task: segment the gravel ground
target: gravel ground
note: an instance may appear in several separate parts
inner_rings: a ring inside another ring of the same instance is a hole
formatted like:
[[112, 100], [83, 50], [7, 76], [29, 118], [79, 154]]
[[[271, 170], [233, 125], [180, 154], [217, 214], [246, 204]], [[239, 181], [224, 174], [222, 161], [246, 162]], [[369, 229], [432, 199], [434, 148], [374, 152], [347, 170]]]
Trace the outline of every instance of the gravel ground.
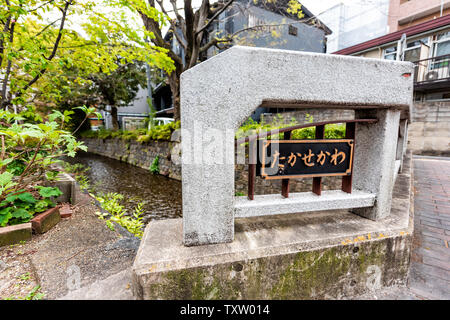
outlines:
[[[99, 209], [88, 195], [79, 193], [77, 205], [73, 207], [73, 214], [71, 218], [64, 219], [55, 227], [43, 235], [34, 235], [31, 241], [8, 247], [0, 247], [0, 299], [133, 299], [130, 288], [130, 269], [140, 241], [122, 228], [118, 227], [112, 232], [95, 214]], [[441, 167], [439, 172], [431, 178], [425, 171], [435, 168], [436, 162], [415, 159], [416, 167], [420, 164], [423, 168], [417, 169], [416, 189], [415, 218], [416, 222], [428, 221], [421, 218], [434, 212], [440, 224], [435, 226], [435, 234], [431, 234], [421, 223], [416, 223], [414, 234], [415, 240], [413, 249], [412, 266], [420, 267], [426, 263], [435, 263], [425, 270], [438, 270], [418, 275], [417, 271], [410, 273], [410, 287], [392, 287], [352, 298], [352, 300], [412, 300], [447, 299], [450, 264], [449, 266], [448, 235], [442, 239], [443, 230], [448, 231], [448, 214], [450, 206], [448, 200], [448, 176], [440, 172], [450, 172], [450, 162], [439, 159]], [[423, 244], [427, 244], [422, 238], [424, 234], [442, 241], [433, 246], [429, 243], [425, 257], [419, 260]], [[420, 193], [432, 198], [428, 199], [430, 210], [427, 206], [427, 199], [420, 199]], [[432, 254], [439, 259], [425, 260]], [[444, 195], [436, 199], [436, 191], [440, 192]], [[422, 189], [426, 187], [431, 188], [431, 192]]]
[[41, 292], [36, 275], [30, 261], [29, 256], [35, 252], [29, 248], [28, 244], [20, 244], [1, 248], [0, 249], [0, 300], [9, 299], [21, 299], [42, 298]]
[[[72, 207], [73, 211], [72, 217], [64, 219], [56, 226], [43, 235], [33, 235], [32, 240], [18, 245], [0, 248], [0, 299], [19, 299], [28, 297], [38, 299], [57, 299], [83, 287], [87, 287], [96, 282], [105, 279], [130, 267], [132, 263], [140, 241], [118, 225], [113, 232], [94, 213], [99, 210], [88, 195], [79, 192], [77, 205]], [[124, 290], [129, 291], [129, 285], [126, 283]]]

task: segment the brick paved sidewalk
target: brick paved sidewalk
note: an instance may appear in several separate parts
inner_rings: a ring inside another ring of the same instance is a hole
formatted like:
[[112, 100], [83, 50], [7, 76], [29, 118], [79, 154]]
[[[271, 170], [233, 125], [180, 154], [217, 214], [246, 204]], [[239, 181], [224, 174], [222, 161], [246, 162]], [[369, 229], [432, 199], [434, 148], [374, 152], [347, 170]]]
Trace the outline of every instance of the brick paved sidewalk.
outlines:
[[415, 187], [414, 210], [414, 233], [409, 285], [410, 289], [415, 293], [424, 297], [434, 299], [450, 299], [450, 179], [450, 158], [417, 157], [417, 155], [414, 159], [414, 183]]

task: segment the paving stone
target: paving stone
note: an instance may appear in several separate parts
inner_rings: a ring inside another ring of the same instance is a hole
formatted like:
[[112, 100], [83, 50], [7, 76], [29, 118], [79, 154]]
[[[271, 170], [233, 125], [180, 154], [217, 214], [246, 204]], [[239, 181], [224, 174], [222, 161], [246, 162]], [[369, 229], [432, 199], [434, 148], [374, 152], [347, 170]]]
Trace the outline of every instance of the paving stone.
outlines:
[[34, 232], [38, 234], [41, 234], [46, 232], [52, 228], [61, 220], [61, 216], [60, 216], [58, 207], [55, 207], [37, 215], [31, 220], [32, 227]]
[[439, 267], [445, 270], [447, 270], [447, 269], [449, 265], [449, 261], [443, 261], [440, 259], [424, 256], [422, 262], [426, 265], [432, 266]]
[[450, 251], [448, 243], [450, 239], [450, 189], [447, 181], [450, 176], [450, 161], [437, 158], [428, 159], [420, 158], [414, 158], [414, 165], [415, 187], [416, 191], [415, 204], [415, 216], [413, 245], [409, 284], [412, 291], [422, 294], [432, 299], [450, 299]]
[[59, 210], [61, 218], [70, 218], [72, 215], [72, 208], [71, 210], [70, 205], [62, 205]]
[[20, 241], [25, 241], [31, 239], [32, 233], [31, 223], [26, 223], [12, 226], [0, 227], [0, 247], [3, 246], [16, 244], [22, 242]]

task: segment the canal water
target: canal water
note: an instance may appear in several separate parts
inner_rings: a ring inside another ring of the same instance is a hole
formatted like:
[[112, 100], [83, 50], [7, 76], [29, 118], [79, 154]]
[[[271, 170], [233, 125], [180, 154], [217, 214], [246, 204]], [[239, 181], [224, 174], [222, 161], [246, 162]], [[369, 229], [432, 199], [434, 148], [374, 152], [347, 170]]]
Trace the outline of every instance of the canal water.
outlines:
[[90, 186], [94, 189], [96, 194], [114, 192], [124, 195], [123, 206], [124, 204], [130, 213], [138, 203], [142, 202], [145, 211], [143, 222], [147, 222], [153, 219], [164, 219], [181, 217], [181, 182], [159, 175], [154, 175], [149, 171], [120, 161], [89, 153], [79, 152], [75, 158], [66, 158], [63, 160], [72, 164], [79, 163], [84, 165], [90, 169], [85, 174], [89, 180]]

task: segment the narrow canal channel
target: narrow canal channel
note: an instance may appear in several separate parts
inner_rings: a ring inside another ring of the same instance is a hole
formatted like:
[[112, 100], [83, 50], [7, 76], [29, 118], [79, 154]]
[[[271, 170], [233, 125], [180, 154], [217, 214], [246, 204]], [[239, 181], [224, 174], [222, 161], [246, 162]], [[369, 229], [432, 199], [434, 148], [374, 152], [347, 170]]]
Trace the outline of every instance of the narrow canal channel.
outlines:
[[96, 194], [114, 192], [124, 195], [123, 203], [129, 212], [141, 201], [145, 210], [143, 222], [147, 222], [153, 219], [164, 219], [181, 217], [181, 182], [159, 175], [154, 175], [149, 171], [120, 161], [89, 153], [79, 152], [75, 158], [66, 158], [63, 160], [72, 164], [79, 163], [84, 165], [90, 169], [85, 174], [89, 180], [90, 186], [94, 189]]

